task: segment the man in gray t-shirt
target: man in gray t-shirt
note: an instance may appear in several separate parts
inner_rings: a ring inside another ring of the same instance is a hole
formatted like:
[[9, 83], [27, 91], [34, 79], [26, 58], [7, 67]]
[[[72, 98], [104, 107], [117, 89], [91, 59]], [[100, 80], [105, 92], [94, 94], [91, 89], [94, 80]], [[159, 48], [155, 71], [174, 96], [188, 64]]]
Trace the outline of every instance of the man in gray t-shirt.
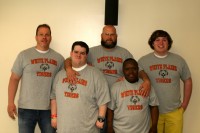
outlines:
[[19, 133], [33, 133], [35, 129], [37, 122], [42, 132], [50, 133], [54, 133], [56, 131], [51, 127], [50, 110], [50, 93], [54, 77], [59, 70], [63, 67], [64, 57], [49, 47], [51, 40], [51, 32], [50, 28], [47, 24], [43, 24], [38, 26], [36, 32], [36, 36], [37, 46], [29, 48], [20, 52], [16, 59], [12, 68], [12, 72], [9, 83], [8, 90], [8, 106], [7, 108], [9, 116], [13, 119], [15, 119], [15, 115], [17, 115], [17, 110], [16, 106], [14, 102], [15, 97], [18, 87], [19, 82], [21, 81], [19, 97], [18, 104], [18, 117]]
[[[111, 102], [109, 102], [108, 107], [108, 116], [107, 120], [108, 124], [108, 128], [107, 132], [110, 133], [114, 133], [112, 132], [119, 133], [157, 133], [157, 129], [158, 111], [158, 100], [156, 96], [153, 88], [151, 88], [150, 95], [147, 97], [143, 97], [142, 94], [142, 90], [139, 89], [140, 84], [142, 83], [140, 79], [139, 81], [138, 74], [138, 65], [137, 63], [134, 59], [130, 58], [124, 61], [123, 66], [123, 71], [125, 78], [125, 80], [112, 84], [114, 85], [110, 88], [111, 96]], [[152, 124], [150, 126], [150, 120]]]
[[[158, 133], [182, 133], [183, 127], [183, 115], [185, 110], [186, 110], [189, 103], [192, 91], [192, 82], [191, 73], [189, 68], [185, 60], [181, 56], [171, 52], [169, 52], [172, 46], [173, 41], [170, 35], [166, 31], [162, 30], [156, 30], [151, 34], [148, 43], [152, 50], [154, 51], [140, 58], [138, 62], [143, 69], [148, 75], [151, 81], [151, 83], [154, 88], [159, 100], [160, 105], [159, 106]], [[183, 100], [181, 100], [181, 88], [180, 84], [182, 80], [183, 84]]]
[[54, 81], [53, 86], [53, 90], [51, 94], [52, 123], [52, 126], [56, 128], [59, 133], [99, 133], [103, 127], [107, 108], [107, 104], [110, 100], [110, 96], [107, 82], [105, 78], [101, 72], [97, 68], [87, 65], [87, 57], [89, 50], [89, 48], [86, 43], [80, 41], [73, 43], [71, 53], [72, 65], [72, 69], [73, 69], [79, 72], [80, 76], [78, 76], [76, 84], [71, 84], [67, 75], [66, 77], [66, 72], [64, 69], [57, 74]]

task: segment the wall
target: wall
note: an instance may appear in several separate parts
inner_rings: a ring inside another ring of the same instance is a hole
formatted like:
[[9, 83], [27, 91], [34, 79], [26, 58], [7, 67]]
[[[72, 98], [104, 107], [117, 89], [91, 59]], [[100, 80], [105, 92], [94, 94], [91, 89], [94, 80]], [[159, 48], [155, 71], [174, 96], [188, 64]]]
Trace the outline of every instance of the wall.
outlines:
[[[51, 47], [61, 53], [64, 57], [68, 57], [71, 45], [75, 40], [83, 40], [91, 46], [100, 45], [100, 36], [104, 21], [104, 0], [76, 0], [72, 1], [68, 0], [36, 0], [32, 1], [26, 0], [0, 0], [0, 63], [1, 61], [0, 70], [0, 86], [1, 90], [0, 97], [0, 126], [1, 124], [0, 132], [5, 133], [18, 133], [17, 120], [14, 121], [9, 118], [7, 114], [7, 88], [10, 75], [10, 70], [15, 59], [18, 53], [22, 50], [35, 45], [35, 31], [37, 26], [43, 23], [47, 23], [51, 26], [53, 39], [51, 45]], [[196, 133], [200, 132], [199, 122], [200, 114], [200, 106], [195, 106], [198, 105], [200, 92], [199, 88], [200, 84], [198, 81], [200, 74], [198, 70], [200, 67], [199, 56], [197, 56], [199, 47], [198, 40], [200, 37], [200, 29], [199, 25], [200, 21], [199, 9], [200, 1], [196, 0], [170, 0], [166, 1], [162, 0], [153, 0], [149, 1], [143, 0], [119, 0], [119, 23], [117, 27], [118, 33], [118, 45], [122, 46], [130, 50], [136, 59], [140, 58], [141, 56], [150, 52], [151, 50], [147, 44], [147, 41], [152, 32], [157, 29], [164, 29], [170, 33], [174, 41], [171, 51], [179, 54], [185, 58], [191, 70], [193, 79], [193, 92], [190, 104], [184, 115], [184, 133]], [[35, 133], [39, 133], [38, 127]], [[18, 100], [18, 93], [16, 98]]]

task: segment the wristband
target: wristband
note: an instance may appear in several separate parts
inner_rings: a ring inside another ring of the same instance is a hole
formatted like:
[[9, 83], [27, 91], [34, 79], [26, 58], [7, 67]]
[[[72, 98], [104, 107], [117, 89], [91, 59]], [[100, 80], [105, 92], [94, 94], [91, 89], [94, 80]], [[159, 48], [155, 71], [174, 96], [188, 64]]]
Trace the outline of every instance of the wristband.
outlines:
[[51, 114], [51, 118], [54, 119], [52, 118], [57, 118], [57, 114]]

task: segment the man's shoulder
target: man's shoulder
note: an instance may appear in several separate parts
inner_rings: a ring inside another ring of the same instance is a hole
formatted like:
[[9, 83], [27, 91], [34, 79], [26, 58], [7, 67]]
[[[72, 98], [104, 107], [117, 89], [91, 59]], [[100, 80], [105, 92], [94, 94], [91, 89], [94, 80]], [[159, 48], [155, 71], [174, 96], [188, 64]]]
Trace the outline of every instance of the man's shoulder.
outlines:
[[58, 52], [53, 49], [50, 48], [49, 51], [50, 49], [51, 53], [60, 58], [64, 59], [64, 57]]
[[175, 53], [169, 52], [169, 56], [172, 56], [174, 58], [178, 58], [182, 59], [184, 58], [180, 55]]
[[51, 48], [49, 48], [50, 51], [55, 54], [63, 56], [60, 54], [60, 53], [55, 50]]
[[32, 52], [34, 52], [32, 51], [36, 48], [32, 47], [30, 47], [28, 48], [23, 50], [19, 52], [19, 54], [23, 55], [26, 54], [24, 55], [29, 54]]
[[125, 48], [120, 46], [116, 46], [115, 48], [115, 52], [119, 52], [117, 53], [121, 54], [119, 53], [124, 54], [131, 54], [132, 55], [130, 51], [129, 50]]
[[89, 51], [90, 50], [91, 51], [89, 52], [98, 50], [102, 49], [102, 46], [101, 45], [97, 45], [97, 46], [90, 47]]
[[139, 61], [142, 60], [144, 60], [152, 57], [153, 55], [152, 51], [151, 53], [149, 53], [143, 56], [139, 59]]
[[129, 51], [127, 49], [121, 46], [118, 45], [114, 48], [119, 49], [121, 49]]
[[125, 83], [125, 78], [124, 80], [118, 81], [114, 83], [113, 84], [111, 87], [112, 88], [117, 88], [121, 86]]
[[35, 49], [35, 47], [31, 47], [27, 48], [21, 51], [21, 52], [25, 52], [30, 51]]
[[93, 66], [87, 65], [86, 70], [87, 68], [90, 72], [101, 73], [102, 73], [99, 69]]

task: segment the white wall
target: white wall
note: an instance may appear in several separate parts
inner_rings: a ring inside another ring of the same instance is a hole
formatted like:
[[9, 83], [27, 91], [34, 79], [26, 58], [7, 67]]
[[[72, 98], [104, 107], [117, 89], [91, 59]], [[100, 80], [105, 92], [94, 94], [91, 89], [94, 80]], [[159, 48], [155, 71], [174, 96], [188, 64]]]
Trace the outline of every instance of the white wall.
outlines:
[[[0, 132], [5, 133], [18, 133], [17, 120], [14, 121], [9, 118], [7, 114], [7, 88], [10, 75], [10, 70], [15, 59], [18, 53], [22, 50], [35, 45], [35, 39], [34, 39], [36, 27], [40, 24], [47, 23], [51, 26], [53, 39], [51, 45], [51, 47], [61, 53], [64, 57], [68, 57], [71, 46], [72, 43], [77, 40], [83, 40], [90, 46], [100, 45], [100, 36], [102, 28], [104, 24], [104, 12], [105, 0], [36, 0], [32, 1], [28, 0], [0, 0], [0, 63], [0, 87], [1, 91], [0, 96]], [[200, 106], [198, 106], [200, 94], [198, 78], [200, 77], [200, 72], [198, 71], [200, 67], [199, 57], [197, 51], [200, 47], [198, 39], [200, 38], [200, 15], [199, 0], [170, 0], [166, 1], [162, 0], [119, 0], [119, 23], [117, 27], [118, 33], [118, 45], [122, 46], [130, 50], [133, 55], [137, 59], [151, 51], [147, 43], [148, 38], [154, 30], [163, 29], [169, 32], [174, 41], [171, 51], [179, 54], [185, 58], [190, 67], [192, 74], [194, 86], [191, 101], [184, 115], [184, 133], [196, 133], [200, 132], [199, 121], [200, 123]], [[38, 128], [35, 133], [39, 133]]]

